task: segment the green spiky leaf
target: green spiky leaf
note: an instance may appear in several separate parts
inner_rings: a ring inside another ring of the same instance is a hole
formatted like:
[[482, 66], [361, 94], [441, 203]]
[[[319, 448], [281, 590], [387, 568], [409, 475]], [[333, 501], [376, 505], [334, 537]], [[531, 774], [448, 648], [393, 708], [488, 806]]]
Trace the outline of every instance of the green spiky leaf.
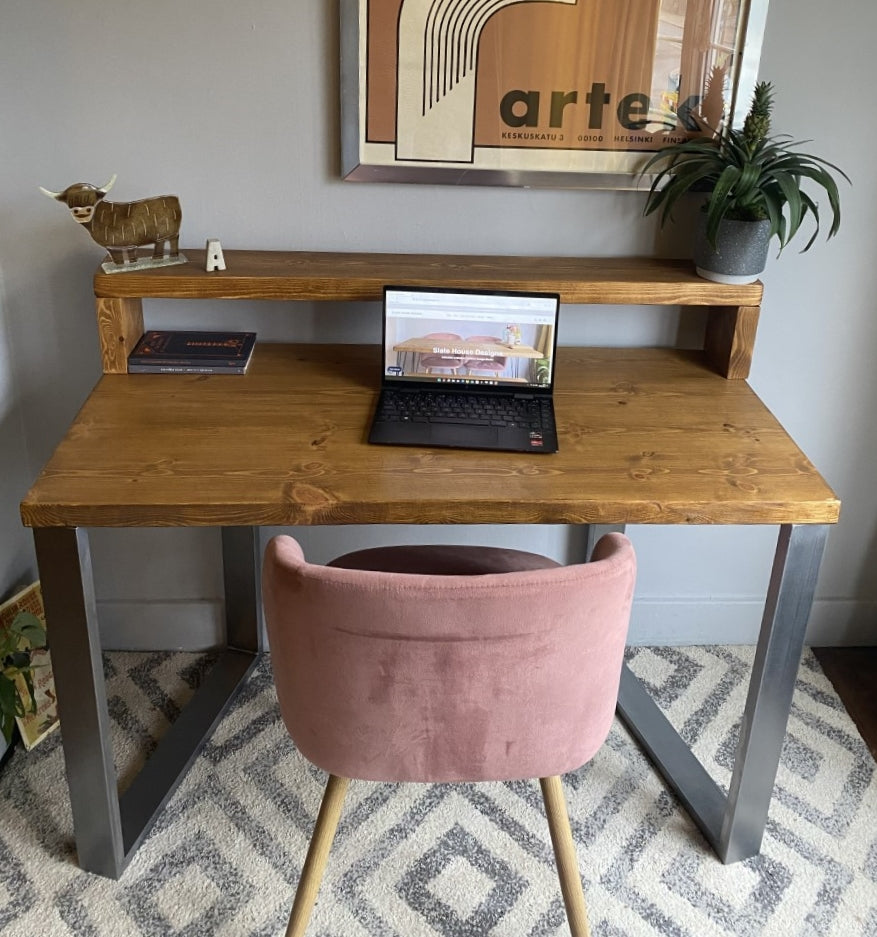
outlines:
[[798, 232], [808, 218], [812, 218], [814, 231], [802, 250], [809, 250], [820, 230], [820, 205], [807, 190], [822, 191], [827, 197], [831, 221], [827, 237], [837, 235], [841, 219], [840, 197], [835, 175], [850, 183], [849, 177], [836, 165], [799, 148], [809, 141], [798, 141], [787, 135], [770, 135], [774, 92], [770, 82], [759, 82], [754, 91], [751, 107], [741, 130], [728, 128], [712, 136], [699, 136], [662, 148], [646, 161], [642, 174], [654, 173], [647, 195], [643, 214], [657, 213], [662, 226], [672, 219], [674, 209], [684, 197], [693, 192], [706, 192], [707, 236], [714, 247], [720, 223], [725, 217], [741, 220], [769, 219], [771, 236], [777, 236], [781, 251]]

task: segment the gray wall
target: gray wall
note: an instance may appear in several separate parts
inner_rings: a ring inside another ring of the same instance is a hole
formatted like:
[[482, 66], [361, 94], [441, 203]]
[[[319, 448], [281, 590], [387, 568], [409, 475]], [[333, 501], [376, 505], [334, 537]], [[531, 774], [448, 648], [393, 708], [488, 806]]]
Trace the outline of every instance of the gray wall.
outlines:
[[[619, 255], [682, 251], [680, 233], [661, 234], [641, 214], [643, 196], [630, 192], [350, 184], [339, 181], [338, 28], [335, 3], [260, 2], [224, 4], [195, 0], [132, 5], [86, 0], [67, 5], [40, 0], [3, 0], [0, 17], [0, 265], [6, 289], [0, 296], [0, 394], [3, 464], [0, 499], [0, 590], [34, 570], [28, 537], [17, 525], [17, 503], [100, 373], [90, 280], [102, 253], [37, 186], [59, 189], [74, 181], [101, 183], [118, 172], [114, 198], [176, 193], [183, 203], [183, 243], [200, 248], [208, 237], [220, 237], [224, 248]], [[877, 643], [877, 507], [872, 492], [877, 439], [872, 410], [877, 401], [873, 210], [876, 203], [871, 165], [877, 134], [861, 94], [877, 77], [870, 41], [877, 31], [877, 6], [868, 0], [826, 6], [814, 0], [771, 0], [760, 73], [779, 87], [775, 129], [813, 140], [810, 149], [844, 166], [856, 184], [845, 196], [842, 235], [802, 256], [793, 248], [770, 262], [752, 384], [844, 499], [843, 519], [831, 537], [809, 635], [813, 643]], [[631, 529], [641, 559], [633, 637], [640, 642], [750, 642], [757, 628], [775, 534], [758, 528], [652, 528]], [[217, 639], [221, 609], [216, 531], [96, 531], [93, 542], [100, 613], [109, 644], [127, 644], [146, 631], [157, 640], [197, 646]], [[340, 341], [377, 340], [377, 309], [277, 305], [196, 304], [174, 303], [149, 303], [147, 324], [184, 326], [202, 322], [231, 326], [254, 321], [263, 338]], [[583, 308], [568, 315], [560, 341], [640, 344], [673, 339], [677, 320], [633, 309], [619, 316]], [[575, 557], [579, 542], [558, 528], [437, 529], [429, 536], [519, 543], [564, 558]], [[347, 529], [300, 531], [315, 560], [380, 537], [426, 537], [422, 530]]]
[[21, 396], [15, 387], [12, 365], [12, 351], [5, 318], [4, 278], [0, 267], [0, 600], [4, 599], [31, 580], [33, 568], [29, 533], [21, 525], [18, 513], [18, 504], [22, 492], [31, 481], [31, 472], [27, 451], [27, 439], [22, 414]]

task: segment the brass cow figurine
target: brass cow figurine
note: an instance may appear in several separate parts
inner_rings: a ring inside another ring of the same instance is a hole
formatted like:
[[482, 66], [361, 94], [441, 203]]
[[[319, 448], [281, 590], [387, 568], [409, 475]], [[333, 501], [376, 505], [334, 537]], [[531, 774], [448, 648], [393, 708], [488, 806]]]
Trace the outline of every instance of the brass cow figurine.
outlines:
[[[181, 220], [181, 209], [177, 196], [158, 196], [131, 202], [109, 202], [103, 200], [117, 178], [113, 176], [101, 189], [87, 183], [75, 183], [59, 193], [39, 187], [43, 193], [67, 205], [74, 219], [88, 231], [95, 242], [107, 249], [116, 266], [137, 263], [137, 247], [153, 244], [152, 263], [172, 263], [186, 260], [179, 254], [179, 232]], [[169, 258], [165, 259], [165, 245], [169, 246]]]

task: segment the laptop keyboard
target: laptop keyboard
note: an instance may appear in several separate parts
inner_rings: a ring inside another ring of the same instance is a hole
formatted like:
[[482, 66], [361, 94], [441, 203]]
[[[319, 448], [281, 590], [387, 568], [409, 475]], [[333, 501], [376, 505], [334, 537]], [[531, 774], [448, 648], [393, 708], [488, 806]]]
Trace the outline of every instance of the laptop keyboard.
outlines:
[[541, 398], [509, 397], [481, 394], [421, 392], [413, 391], [396, 392], [385, 389], [382, 396], [377, 419], [385, 422], [418, 422], [449, 423], [519, 427], [534, 430], [540, 430], [551, 425], [550, 400]]

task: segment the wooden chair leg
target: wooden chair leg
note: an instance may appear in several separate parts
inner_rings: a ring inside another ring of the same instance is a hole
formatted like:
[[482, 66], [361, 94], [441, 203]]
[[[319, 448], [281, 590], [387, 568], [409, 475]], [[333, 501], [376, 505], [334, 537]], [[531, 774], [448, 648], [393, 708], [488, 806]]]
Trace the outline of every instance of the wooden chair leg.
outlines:
[[349, 782], [347, 778], [329, 775], [318, 816], [298, 885], [285, 937], [303, 937], [306, 930], [323, 876]]
[[553, 776], [539, 779], [541, 787], [564, 901], [572, 937], [591, 937], [585, 901], [575, 848], [570, 827], [565, 798], [560, 777]]

